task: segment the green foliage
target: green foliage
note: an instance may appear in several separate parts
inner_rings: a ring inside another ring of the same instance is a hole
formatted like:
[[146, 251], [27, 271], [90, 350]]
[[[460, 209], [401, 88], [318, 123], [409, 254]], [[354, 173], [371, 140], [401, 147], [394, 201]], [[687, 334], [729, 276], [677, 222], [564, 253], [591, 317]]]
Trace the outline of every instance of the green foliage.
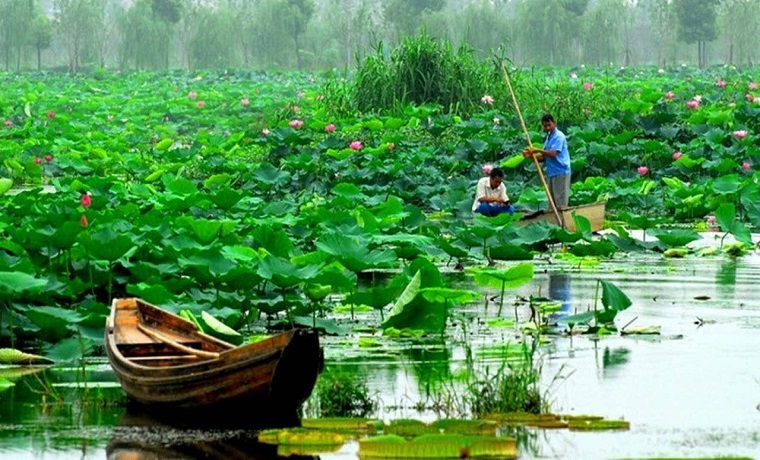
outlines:
[[[539, 387], [540, 371], [532, 366], [529, 361], [516, 363], [506, 362], [499, 369], [492, 373], [489, 368], [468, 383], [466, 398], [475, 416], [482, 416], [488, 414], [511, 412], [524, 412], [536, 414], [541, 413], [545, 408], [547, 402], [543, 400]], [[529, 352], [525, 345], [525, 354]]]
[[488, 93], [498, 75], [493, 65], [477, 60], [472, 49], [462, 45], [457, 51], [449, 40], [441, 42], [422, 32], [418, 37], [406, 37], [399, 46], [390, 52], [390, 57], [386, 58], [386, 50], [383, 44], [378, 45], [376, 53], [366, 58], [358, 68], [353, 90], [352, 103], [360, 111], [367, 112], [400, 107], [407, 104], [435, 104], [442, 107], [445, 112], [472, 112], [480, 103], [482, 96]]
[[329, 370], [322, 373], [318, 382], [316, 391], [318, 400], [319, 411], [320, 417], [367, 417], [375, 411], [377, 404], [370, 394], [365, 382], [357, 381], [357, 376], [352, 374]]

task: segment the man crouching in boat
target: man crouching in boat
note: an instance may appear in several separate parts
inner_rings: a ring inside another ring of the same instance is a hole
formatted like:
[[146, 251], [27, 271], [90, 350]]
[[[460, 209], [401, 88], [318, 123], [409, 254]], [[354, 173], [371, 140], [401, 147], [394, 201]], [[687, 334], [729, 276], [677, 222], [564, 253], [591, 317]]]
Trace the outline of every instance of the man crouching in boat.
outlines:
[[483, 177], [478, 181], [476, 190], [475, 199], [472, 208], [472, 212], [482, 214], [486, 216], [495, 216], [504, 213], [514, 214], [514, 209], [509, 200], [503, 180], [504, 174], [501, 168], [496, 167], [492, 169], [487, 177]]

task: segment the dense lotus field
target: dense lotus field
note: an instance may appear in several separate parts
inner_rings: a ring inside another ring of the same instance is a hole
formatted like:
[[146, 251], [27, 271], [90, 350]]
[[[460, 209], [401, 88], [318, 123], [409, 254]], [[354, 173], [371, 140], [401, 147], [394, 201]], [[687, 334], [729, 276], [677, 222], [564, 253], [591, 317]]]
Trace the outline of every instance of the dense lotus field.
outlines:
[[[486, 163], [505, 167], [507, 190], [518, 210], [548, 207], [535, 167], [520, 155], [527, 142], [510, 101], [483, 94], [481, 111], [465, 117], [435, 105], [405, 106], [392, 113], [351, 113], [343, 103], [347, 86], [331, 75], [210, 72], [155, 74], [101, 70], [87, 75], [37, 74], [1, 74], [0, 123], [0, 347], [32, 348], [63, 361], [90, 353], [102, 342], [102, 327], [112, 297], [137, 296], [174, 310], [209, 311], [237, 331], [278, 318], [333, 327], [331, 308], [365, 306], [386, 311], [383, 327], [442, 331], [449, 306], [479, 298], [480, 293], [449, 288], [441, 273], [459, 266], [480, 285], [505, 288], [530, 280], [534, 268], [526, 261], [505, 270], [487, 262], [529, 260], [562, 242], [563, 258], [590, 260], [635, 251], [654, 251], [673, 256], [698, 257], [684, 246], [699, 237], [696, 231], [713, 225], [741, 242], [725, 250], [735, 257], [751, 249], [750, 227], [760, 224], [758, 177], [760, 112], [760, 75], [729, 67], [705, 70], [683, 67], [668, 69], [510, 69], [519, 101], [535, 145], [543, 141], [538, 121], [543, 111], [553, 111], [569, 140], [573, 171], [571, 205], [607, 200], [609, 234], [594, 237], [581, 222], [574, 233], [546, 224], [516, 225], [519, 216], [471, 217], [474, 184]], [[655, 238], [633, 239], [630, 229], [644, 229]]]

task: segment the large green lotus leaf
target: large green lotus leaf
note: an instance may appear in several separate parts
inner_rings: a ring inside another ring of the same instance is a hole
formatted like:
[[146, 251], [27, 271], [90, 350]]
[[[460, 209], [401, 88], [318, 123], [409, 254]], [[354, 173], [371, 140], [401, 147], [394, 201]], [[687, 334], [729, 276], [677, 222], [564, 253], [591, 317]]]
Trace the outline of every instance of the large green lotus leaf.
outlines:
[[45, 357], [27, 353], [11, 348], [0, 348], [0, 364], [49, 364], [54, 362]]
[[420, 288], [422, 280], [421, 272], [418, 270], [409, 282], [395, 302], [390, 312], [390, 317], [401, 314], [404, 306], [410, 303], [416, 296]]
[[375, 286], [365, 290], [352, 293], [346, 297], [346, 302], [358, 305], [367, 305], [377, 309], [383, 308], [396, 300], [405, 289], [410, 280], [405, 274], [399, 274], [392, 279], [387, 285], [379, 286]]
[[292, 318], [293, 323], [300, 326], [311, 327], [323, 331], [327, 334], [332, 335], [339, 335], [343, 336], [348, 335], [349, 331], [345, 328], [341, 326], [333, 319], [321, 318], [317, 318], [309, 316], [300, 316], [294, 315]]
[[524, 226], [517, 226], [510, 229], [509, 228], [510, 236], [507, 241], [512, 244], [517, 245], [531, 245], [545, 241], [549, 238], [554, 228], [547, 222], [537, 222]]
[[56, 342], [69, 336], [73, 332], [72, 325], [80, 323], [85, 317], [75, 311], [58, 307], [50, 307], [36, 306], [26, 308], [24, 314], [30, 320], [42, 330], [42, 335], [46, 341], [52, 342]]
[[222, 222], [217, 220], [199, 219], [194, 219], [188, 223], [195, 236], [202, 245], [209, 245], [221, 235]]
[[152, 304], [158, 305], [162, 305], [174, 300], [174, 294], [168, 290], [161, 284], [155, 284], [139, 283], [135, 285], [131, 284], [127, 286], [127, 293], [134, 296], [139, 297]]
[[255, 228], [250, 234], [251, 237], [258, 246], [266, 249], [269, 253], [279, 257], [288, 258], [292, 253], [294, 249], [294, 245], [289, 236], [277, 226], [273, 224], [271, 225], [261, 225]]
[[47, 280], [37, 278], [29, 274], [21, 272], [0, 272], [0, 293], [4, 297], [8, 296], [13, 297], [26, 292], [33, 293], [39, 293], [47, 284]]
[[231, 328], [206, 311], [202, 311], [199, 320], [203, 326], [202, 330], [211, 335], [235, 345], [241, 345], [245, 339], [243, 335]]
[[275, 285], [281, 288], [290, 288], [313, 278], [318, 274], [321, 267], [313, 265], [302, 266], [298, 266], [281, 257], [273, 256], [269, 256], [264, 258], [260, 261], [257, 273], [261, 277], [270, 281]]
[[205, 190], [231, 191], [236, 194], [240, 194], [242, 197], [242, 193], [237, 192], [229, 188], [229, 186], [234, 178], [233, 176], [227, 173], [221, 173], [212, 175], [203, 182]]
[[249, 266], [236, 266], [221, 276], [221, 281], [228, 285], [231, 288], [238, 291], [250, 291], [257, 287], [261, 283], [262, 279], [258, 276], [256, 266], [252, 264]]
[[647, 234], [656, 237], [661, 242], [669, 247], [679, 247], [684, 246], [693, 241], [701, 239], [700, 235], [692, 230], [684, 229], [667, 230], [661, 229], [652, 229], [647, 230]]
[[332, 232], [321, 237], [316, 243], [317, 248], [337, 258], [339, 262], [351, 271], [358, 272], [372, 268], [376, 268], [392, 266], [397, 260], [397, 256], [393, 251], [381, 250], [374, 250], [370, 251], [365, 244], [357, 238], [340, 233]]
[[134, 252], [138, 249], [134, 244], [132, 238], [126, 235], [118, 235], [109, 227], [105, 227], [93, 233], [83, 232], [84, 237], [80, 238], [80, 242], [85, 249], [87, 253], [95, 259], [113, 262]]
[[429, 332], [442, 333], [445, 329], [448, 312], [448, 307], [443, 303], [426, 301], [422, 296], [418, 295], [411, 302], [404, 304], [403, 308], [396, 314], [391, 314], [381, 326], [384, 330], [389, 328], [422, 330]]
[[500, 270], [492, 268], [477, 268], [472, 270], [475, 283], [480, 286], [487, 286], [499, 289], [503, 287], [508, 288], [515, 288], [523, 285], [531, 281], [534, 276], [534, 265], [531, 263], [521, 263], [504, 270]]
[[92, 351], [97, 344], [96, 342], [85, 337], [75, 337], [62, 340], [56, 343], [47, 351], [46, 356], [54, 361], [58, 363], [77, 363], [86, 356], [92, 353]]
[[184, 197], [198, 194], [198, 188], [196, 184], [188, 179], [182, 178], [173, 177], [165, 181], [165, 186], [167, 191], [173, 194]]
[[604, 280], [600, 280], [602, 287], [602, 303], [606, 309], [617, 311], [621, 311], [629, 308], [632, 304], [632, 302], [625, 293], [623, 293], [614, 283]]
[[228, 210], [234, 207], [237, 203], [241, 201], [243, 197], [243, 193], [227, 188], [223, 188], [210, 195], [211, 201], [218, 207], [224, 210]]
[[355, 184], [342, 182], [333, 187], [332, 193], [338, 196], [352, 200], [358, 200], [364, 196], [360, 190]]
[[457, 240], [450, 241], [443, 237], [438, 237], [435, 241], [436, 245], [450, 256], [457, 259], [464, 259], [469, 257], [469, 253], [467, 247], [460, 247], [464, 244]]
[[730, 233], [739, 241], [749, 246], [754, 246], [749, 228], [742, 222], [737, 219], [735, 207], [733, 203], [730, 203], [722, 203], [715, 212], [716, 220], [722, 230]]
[[727, 195], [735, 193], [739, 191], [742, 186], [742, 182], [738, 175], [734, 174], [730, 174], [719, 177], [712, 181], [711, 185], [713, 190], [720, 195]]
[[[334, 263], [324, 266], [312, 280], [312, 282], [325, 285], [329, 285], [335, 292], [351, 292], [355, 290], [357, 285], [357, 274], [346, 269], [338, 263]], [[314, 262], [312, 263], [299, 263], [299, 265], [323, 265], [324, 262]]]
[[234, 262], [224, 257], [220, 250], [212, 249], [197, 252], [189, 257], [179, 257], [178, 262], [181, 267], [193, 267], [199, 271], [204, 272], [208, 271], [213, 277], [218, 278], [225, 275], [237, 265]]
[[3, 195], [13, 187], [13, 182], [11, 179], [5, 178], [0, 178], [0, 195]]
[[533, 260], [533, 255], [531, 252], [526, 250], [521, 247], [514, 244], [502, 244], [497, 246], [492, 246], [488, 249], [490, 258], [496, 260]]
[[481, 295], [476, 292], [468, 290], [444, 288], [424, 288], [419, 290], [419, 294], [427, 301], [430, 302], [443, 303], [448, 305], [469, 303], [480, 299]]
[[152, 279], [159, 279], [162, 277], [173, 275], [179, 271], [179, 267], [175, 264], [165, 263], [155, 264], [145, 261], [140, 261], [136, 263], [132, 263], [126, 262], [123, 264], [138, 281], [148, 281]]
[[253, 176], [259, 182], [270, 186], [279, 185], [284, 185], [291, 179], [291, 174], [286, 171], [280, 171], [279, 169], [268, 163], [263, 163], [254, 171]]
[[264, 255], [261, 252], [247, 246], [232, 245], [234, 246], [226, 246], [222, 248], [222, 254], [228, 259], [246, 262], [256, 261]]
[[72, 247], [75, 243], [80, 232], [84, 230], [80, 223], [77, 221], [66, 221], [58, 228], [52, 236], [51, 243], [58, 249], [66, 250]]

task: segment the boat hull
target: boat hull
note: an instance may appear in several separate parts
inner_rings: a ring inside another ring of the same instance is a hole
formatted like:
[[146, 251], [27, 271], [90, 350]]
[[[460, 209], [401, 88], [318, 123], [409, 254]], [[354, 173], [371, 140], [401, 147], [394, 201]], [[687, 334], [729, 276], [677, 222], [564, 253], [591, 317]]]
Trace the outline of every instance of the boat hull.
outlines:
[[[192, 323], [138, 299], [115, 299], [106, 326], [106, 345], [109, 361], [124, 391], [132, 400], [145, 405], [185, 409], [230, 407], [239, 410], [266, 404], [284, 410], [294, 410], [310, 396], [323, 365], [323, 355], [317, 331], [305, 329], [293, 329], [252, 344], [237, 347], [202, 333]], [[145, 333], [146, 329], [158, 332], [165, 342]], [[168, 344], [169, 340], [190, 350]]]
[[[598, 232], [604, 228], [604, 224], [606, 201], [602, 201], [593, 203], [561, 209], [559, 213], [566, 229], [572, 232], [576, 231], [573, 215], [583, 216], [589, 220], [592, 232]], [[527, 224], [544, 221], [556, 225], [561, 225], [557, 220], [556, 215], [550, 210], [546, 210], [526, 216], [521, 220], [521, 224]]]

